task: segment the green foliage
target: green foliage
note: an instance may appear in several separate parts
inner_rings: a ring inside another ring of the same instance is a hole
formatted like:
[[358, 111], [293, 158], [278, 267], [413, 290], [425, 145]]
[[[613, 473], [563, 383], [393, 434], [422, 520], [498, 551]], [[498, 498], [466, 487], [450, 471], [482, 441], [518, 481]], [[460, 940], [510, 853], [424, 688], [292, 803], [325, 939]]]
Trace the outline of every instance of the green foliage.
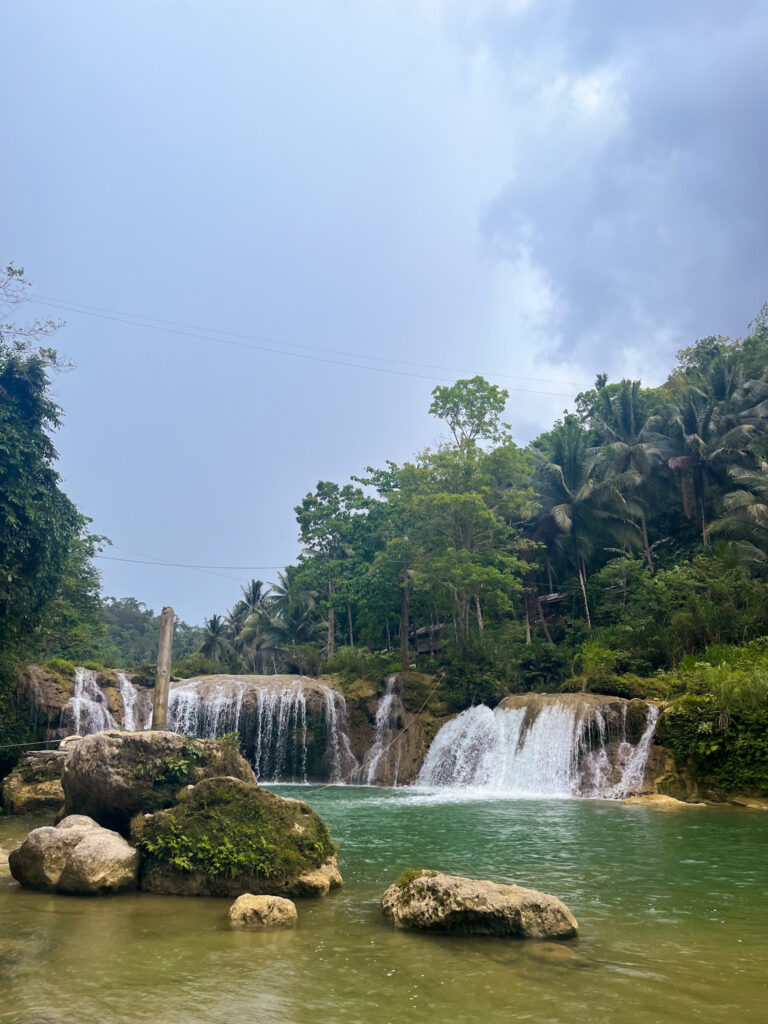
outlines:
[[193, 794], [171, 809], [156, 813], [148, 818], [138, 814], [132, 821], [131, 832], [134, 843], [152, 859], [167, 863], [179, 871], [200, 871], [211, 879], [250, 875], [266, 880], [291, 878], [319, 866], [333, 854], [334, 850], [326, 825], [305, 803], [281, 801], [262, 789], [231, 780], [215, 779], [197, 786]]
[[400, 667], [399, 658], [392, 654], [371, 652], [360, 648], [345, 647], [338, 647], [333, 657], [326, 662], [326, 671], [340, 675], [345, 683], [351, 683], [357, 679], [365, 679], [378, 683], [381, 679], [398, 671]]
[[482, 376], [476, 376], [471, 379], [458, 380], [453, 386], [437, 386], [432, 392], [433, 401], [428, 412], [447, 423], [456, 445], [472, 445], [479, 439], [500, 442], [506, 435], [507, 425], [500, 422], [500, 416], [503, 412], [509, 395], [507, 391], [489, 383]]
[[660, 740], [672, 749], [679, 764], [688, 766], [698, 781], [725, 791], [768, 797], [768, 672], [755, 676], [726, 674], [710, 668], [710, 679], [704, 683], [712, 687], [713, 693], [701, 696], [690, 694], [677, 699], [664, 715], [659, 734]]
[[[228, 669], [227, 664], [209, 658], [200, 652], [196, 652], [174, 661], [171, 668], [172, 675], [177, 678], [190, 678], [200, 676], [226, 673]], [[155, 670], [154, 666], [147, 666], [147, 670], [151, 670], [151, 681], [150, 685], [154, 685]]]

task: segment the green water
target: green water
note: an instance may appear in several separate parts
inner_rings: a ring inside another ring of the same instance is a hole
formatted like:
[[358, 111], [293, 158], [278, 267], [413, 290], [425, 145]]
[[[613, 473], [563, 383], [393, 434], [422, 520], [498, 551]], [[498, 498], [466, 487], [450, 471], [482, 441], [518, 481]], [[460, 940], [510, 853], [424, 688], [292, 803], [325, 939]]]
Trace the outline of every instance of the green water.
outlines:
[[[722, 809], [686, 809], [668, 812], [594, 801], [441, 802], [400, 791], [334, 788], [310, 792], [299, 787], [274, 787], [280, 793], [306, 796], [327, 820], [338, 843], [345, 888], [324, 900], [299, 902], [299, 926], [293, 933], [241, 933], [226, 928], [228, 901], [135, 895], [88, 899], [26, 892], [0, 873], [0, 1021], [8, 1024], [147, 1022], [151, 1024], [313, 1022], [563, 1022], [751, 1024], [768, 1020], [768, 814]], [[395, 931], [382, 923], [378, 903], [382, 890], [407, 866], [422, 866], [538, 887], [563, 897], [580, 922], [581, 937], [570, 944], [541, 944], [485, 938], [457, 939]], [[0, 818], [0, 846], [13, 846], [35, 822]]]

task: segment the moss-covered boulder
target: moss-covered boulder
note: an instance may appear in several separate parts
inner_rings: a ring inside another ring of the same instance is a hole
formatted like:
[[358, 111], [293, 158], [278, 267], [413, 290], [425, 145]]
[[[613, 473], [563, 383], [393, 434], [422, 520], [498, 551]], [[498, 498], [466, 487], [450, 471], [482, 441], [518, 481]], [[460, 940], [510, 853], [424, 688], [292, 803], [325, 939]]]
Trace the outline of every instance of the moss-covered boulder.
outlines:
[[173, 805], [180, 789], [208, 777], [229, 775], [255, 784], [255, 775], [245, 759], [240, 756], [237, 744], [219, 740], [191, 739], [173, 732], [161, 731], [134, 733], [105, 731], [84, 737], [75, 744], [66, 760], [62, 776], [66, 813], [87, 815], [102, 825], [127, 835], [132, 817], [139, 812], [149, 812]]
[[181, 792], [179, 805], [150, 814], [137, 814], [131, 825], [131, 838], [144, 855], [141, 888], [153, 892], [183, 895], [236, 896], [245, 893], [286, 896], [301, 895], [320, 895], [341, 884], [333, 846], [326, 824], [306, 803], [277, 796], [253, 784], [233, 778], [211, 778]]
[[53, 817], [64, 805], [64, 795], [61, 782], [63, 764], [67, 753], [63, 751], [41, 751], [25, 755], [3, 781], [1, 793], [3, 809], [10, 814], [25, 814], [36, 815], [49, 814]]

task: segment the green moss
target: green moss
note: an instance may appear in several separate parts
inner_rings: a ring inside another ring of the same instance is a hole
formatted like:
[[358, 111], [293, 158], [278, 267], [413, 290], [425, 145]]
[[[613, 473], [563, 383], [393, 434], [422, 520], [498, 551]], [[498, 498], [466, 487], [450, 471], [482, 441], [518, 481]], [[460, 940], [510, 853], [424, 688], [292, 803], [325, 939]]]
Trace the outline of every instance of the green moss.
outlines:
[[130, 828], [133, 841], [151, 859], [163, 862], [182, 872], [201, 872], [212, 878], [244, 875], [264, 879], [283, 879], [297, 876], [320, 866], [335, 852], [325, 822], [307, 805], [298, 801], [284, 800], [254, 785], [227, 778], [207, 779], [182, 795], [178, 806], [145, 817], [139, 813], [133, 820]]
[[438, 873], [437, 871], [421, 868], [406, 868], [393, 884], [402, 889], [406, 888], [410, 883], [421, 877], [435, 877]]

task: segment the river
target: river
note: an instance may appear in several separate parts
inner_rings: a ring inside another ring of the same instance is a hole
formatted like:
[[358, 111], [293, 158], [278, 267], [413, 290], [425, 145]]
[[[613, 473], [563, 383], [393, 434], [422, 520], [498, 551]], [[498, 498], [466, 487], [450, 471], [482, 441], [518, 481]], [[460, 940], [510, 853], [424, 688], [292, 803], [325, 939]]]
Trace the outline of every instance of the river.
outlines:
[[[299, 926], [294, 932], [244, 933], [227, 929], [228, 901], [130, 894], [92, 899], [26, 892], [0, 872], [0, 1020], [5, 1024], [151, 1024], [387, 1024], [391, 1022], [529, 1022], [533, 1024], [680, 1024], [686, 1022], [757, 1024], [768, 1017], [768, 814], [723, 808], [688, 808], [666, 811], [603, 801], [471, 799], [471, 794], [427, 794], [375, 788], [274, 786], [274, 791], [307, 799], [325, 817], [339, 846], [345, 888], [323, 900], [299, 902]], [[443, 937], [395, 931], [382, 922], [378, 902], [385, 887], [409, 865], [534, 886], [560, 896], [578, 917], [580, 939], [565, 944]], [[0, 817], [0, 847], [10, 848], [40, 822]]]

